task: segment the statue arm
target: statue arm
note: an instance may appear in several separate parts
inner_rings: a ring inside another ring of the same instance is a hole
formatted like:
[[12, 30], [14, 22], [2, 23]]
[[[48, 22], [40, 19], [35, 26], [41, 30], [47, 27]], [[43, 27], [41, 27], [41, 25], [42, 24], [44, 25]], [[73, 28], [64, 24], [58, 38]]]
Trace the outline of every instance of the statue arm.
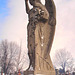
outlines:
[[30, 10], [28, 3], [28, 0], [25, 0], [26, 10], [27, 15], [28, 14]]

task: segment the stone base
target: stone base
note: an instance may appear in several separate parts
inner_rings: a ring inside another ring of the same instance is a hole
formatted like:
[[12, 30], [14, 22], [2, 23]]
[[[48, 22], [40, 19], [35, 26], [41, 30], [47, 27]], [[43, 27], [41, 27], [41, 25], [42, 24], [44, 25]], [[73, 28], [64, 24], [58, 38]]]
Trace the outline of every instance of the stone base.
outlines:
[[24, 71], [24, 75], [55, 75], [55, 71], [36, 71], [38, 72], [34, 71], [30, 71], [26, 70], [28, 71]]
[[24, 71], [24, 75], [34, 75], [34, 71], [30, 71], [26, 70], [28, 71]]
[[55, 75], [55, 71], [38, 71], [36, 72], [35, 70], [34, 75]]

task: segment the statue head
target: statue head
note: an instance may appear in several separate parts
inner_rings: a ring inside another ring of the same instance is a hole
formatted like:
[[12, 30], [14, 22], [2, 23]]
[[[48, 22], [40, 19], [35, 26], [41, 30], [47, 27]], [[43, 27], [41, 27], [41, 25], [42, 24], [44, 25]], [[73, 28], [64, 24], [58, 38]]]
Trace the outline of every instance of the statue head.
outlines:
[[34, 5], [34, 0], [29, 0], [29, 3], [32, 5]]
[[36, 4], [34, 3], [36, 2], [40, 2], [40, 0], [29, 0], [29, 3], [32, 5]]

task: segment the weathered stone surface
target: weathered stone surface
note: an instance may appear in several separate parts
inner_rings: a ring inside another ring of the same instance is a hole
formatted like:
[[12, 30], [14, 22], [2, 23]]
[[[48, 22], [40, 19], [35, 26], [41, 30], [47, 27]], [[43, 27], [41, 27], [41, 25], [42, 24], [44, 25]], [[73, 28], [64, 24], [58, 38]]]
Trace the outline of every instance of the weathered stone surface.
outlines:
[[53, 0], [46, 0], [46, 2], [45, 6], [40, 3], [40, 0], [34, 0], [36, 1], [30, 0], [29, 0], [32, 5], [33, 5], [33, 8], [31, 9], [30, 10], [27, 2], [28, 0], [26, 0], [26, 9], [29, 16], [29, 22], [27, 27], [28, 33], [28, 53], [30, 61], [30, 64], [28, 69], [26, 70], [28, 71], [31, 65], [33, 68], [34, 75], [40, 75], [38, 74], [45, 75], [55, 75], [55, 71], [52, 64], [51, 59], [49, 53], [50, 55], [50, 52], [54, 36], [55, 31], [56, 17], [55, 6], [53, 2]]

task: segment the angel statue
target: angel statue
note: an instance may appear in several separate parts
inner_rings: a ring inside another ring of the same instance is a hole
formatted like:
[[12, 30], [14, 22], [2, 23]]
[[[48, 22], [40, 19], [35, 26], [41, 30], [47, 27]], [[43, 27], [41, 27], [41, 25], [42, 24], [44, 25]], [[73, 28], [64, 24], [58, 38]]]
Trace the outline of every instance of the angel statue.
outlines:
[[34, 75], [38, 74], [51, 75], [55, 75], [55, 71], [52, 64], [50, 56], [50, 53], [51, 49], [54, 36], [56, 24], [56, 10], [55, 5], [53, 0], [45, 0], [45, 5], [42, 4], [40, 0], [29, 0], [29, 3], [34, 7], [30, 9], [29, 7], [28, 0], [25, 0], [26, 10], [27, 15], [28, 13], [29, 22], [27, 27], [28, 39], [28, 53], [30, 61], [30, 64], [28, 69], [32, 66], [34, 71]]

